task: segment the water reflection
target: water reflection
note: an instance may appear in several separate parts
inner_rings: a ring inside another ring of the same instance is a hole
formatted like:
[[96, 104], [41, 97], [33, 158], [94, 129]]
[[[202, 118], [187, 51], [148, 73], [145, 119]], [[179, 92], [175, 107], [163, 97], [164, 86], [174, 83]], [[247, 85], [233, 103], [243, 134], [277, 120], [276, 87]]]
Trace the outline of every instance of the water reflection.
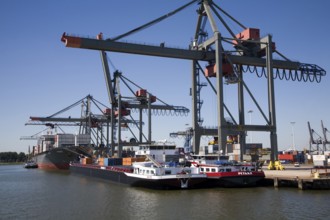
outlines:
[[221, 188], [196, 190], [152, 190], [140, 188], [133, 188], [99, 179], [59, 172], [46, 172], [38, 170], [27, 170], [19, 166], [0, 166], [0, 198], [2, 202], [0, 207], [1, 219], [158, 219], [236, 219], [327, 219], [329, 213], [327, 205], [330, 191], [312, 190], [302, 191], [295, 188], [282, 188], [276, 189], [269, 187], [234, 189]]

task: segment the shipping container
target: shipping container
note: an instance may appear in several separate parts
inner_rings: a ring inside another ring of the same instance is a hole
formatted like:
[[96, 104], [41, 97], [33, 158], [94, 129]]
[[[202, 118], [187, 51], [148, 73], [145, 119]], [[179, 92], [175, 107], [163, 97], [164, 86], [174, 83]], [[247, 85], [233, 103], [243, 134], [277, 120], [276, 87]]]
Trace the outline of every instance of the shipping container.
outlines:
[[99, 159], [98, 157], [98, 164], [102, 166], [104, 165], [104, 158], [100, 157]]
[[75, 143], [75, 136], [72, 134], [58, 134], [56, 135], [55, 136], [55, 142], [54, 146], [57, 147], [69, 146], [69, 145], [73, 146]]
[[104, 158], [103, 161], [103, 166], [109, 166], [109, 158]]
[[313, 155], [312, 157], [314, 161], [319, 160], [324, 160], [322, 161], [326, 160], [326, 155]]
[[90, 158], [81, 158], [80, 161], [81, 164], [92, 164], [92, 159]]
[[128, 166], [133, 164], [135, 162], [143, 162], [145, 161], [145, 157], [138, 157], [140, 158], [136, 157], [125, 157], [127, 158], [123, 158], [122, 161], [122, 165], [128, 165]]
[[295, 161], [295, 155], [291, 154], [279, 154], [278, 157], [279, 160], [282, 160], [293, 161], [291, 162]]
[[104, 158], [104, 166], [109, 166], [122, 165], [122, 158]]
[[85, 145], [83, 146], [90, 144], [91, 140], [91, 135], [89, 134], [77, 134], [79, 135], [75, 135], [75, 146], [80, 146]]

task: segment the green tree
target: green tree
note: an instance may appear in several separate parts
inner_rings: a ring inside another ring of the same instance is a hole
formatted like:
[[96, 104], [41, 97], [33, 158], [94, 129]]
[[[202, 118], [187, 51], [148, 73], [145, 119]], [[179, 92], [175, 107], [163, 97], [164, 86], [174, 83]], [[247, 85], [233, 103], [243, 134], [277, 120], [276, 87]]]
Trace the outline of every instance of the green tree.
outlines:
[[27, 160], [27, 155], [25, 153], [21, 152], [18, 154], [18, 162], [23, 162]]
[[6, 163], [13, 162], [24, 162], [26, 160], [27, 156], [22, 152], [18, 154], [17, 152], [0, 152], [0, 162]]

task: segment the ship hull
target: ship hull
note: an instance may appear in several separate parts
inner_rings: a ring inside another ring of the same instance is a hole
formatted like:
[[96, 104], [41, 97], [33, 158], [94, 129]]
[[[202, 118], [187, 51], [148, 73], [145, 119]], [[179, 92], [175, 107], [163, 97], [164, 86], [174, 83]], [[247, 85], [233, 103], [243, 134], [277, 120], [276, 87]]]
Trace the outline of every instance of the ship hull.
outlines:
[[54, 149], [40, 153], [35, 155], [33, 159], [38, 164], [38, 168], [42, 169], [51, 170], [68, 170], [70, 162], [74, 161], [77, 157], [77, 155], [73, 153], [63, 149], [58, 148], [60, 149]]
[[207, 183], [208, 179], [205, 177], [191, 178], [177, 175], [175, 178], [170, 178], [162, 177], [155, 179], [146, 177], [146, 178], [135, 177], [132, 173], [132, 169], [128, 166], [127, 167], [121, 166], [115, 167], [103, 167], [95, 165], [90, 165], [72, 164], [70, 167], [70, 171], [73, 173], [79, 174], [87, 176], [105, 179], [110, 181], [135, 187], [141, 187], [155, 189], [181, 189], [202, 188], [208, 185]]

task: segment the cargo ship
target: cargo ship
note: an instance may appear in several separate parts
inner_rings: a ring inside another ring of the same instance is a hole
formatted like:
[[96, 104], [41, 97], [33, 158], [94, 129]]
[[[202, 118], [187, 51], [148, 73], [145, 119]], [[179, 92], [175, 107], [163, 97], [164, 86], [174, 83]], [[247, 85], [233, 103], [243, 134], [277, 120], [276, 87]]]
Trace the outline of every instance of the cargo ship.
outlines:
[[68, 170], [70, 162], [76, 160], [81, 155], [89, 155], [90, 135], [82, 134], [77, 135], [71, 134], [59, 134], [61, 133], [53, 134], [49, 133], [38, 138], [37, 146], [33, 146], [32, 157], [33, 161], [35, 161], [40, 169], [55, 169]]

